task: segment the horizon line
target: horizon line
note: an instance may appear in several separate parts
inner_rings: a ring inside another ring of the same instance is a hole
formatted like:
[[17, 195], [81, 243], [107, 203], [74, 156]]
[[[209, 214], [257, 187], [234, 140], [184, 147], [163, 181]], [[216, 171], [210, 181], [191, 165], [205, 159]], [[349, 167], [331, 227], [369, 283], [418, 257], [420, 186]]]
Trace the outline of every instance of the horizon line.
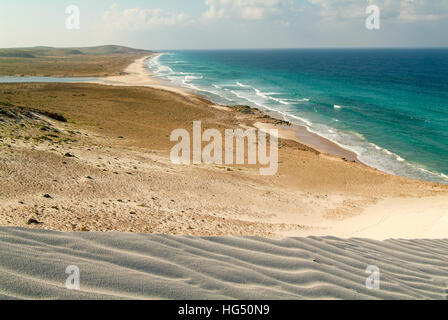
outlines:
[[140, 48], [129, 45], [117, 44], [97, 44], [99, 45], [63, 46], [37, 45], [31, 46], [24, 46], [4, 47], [0, 49], [22, 49], [43, 47], [60, 49], [77, 48], [89, 48], [107, 46], [121, 46], [129, 48], [138, 50], [161, 51], [171, 51], [196, 50], [200, 51], [223, 50], [344, 50], [351, 49], [355, 50], [393, 49], [397, 50], [402, 49], [412, 49], [416, 50], [433, 49], [448, 49], [448, 46], [421, 46], [396, 47], [388, 46], [380, 47], [382, 46], [374, 47], [359, 47], [355, 46], [339, 47], [270, 47], [261, 47], [245, 48], [243, 47], [239, 48], [235, 47], [223, 48], [174, 48], [168, 49]]

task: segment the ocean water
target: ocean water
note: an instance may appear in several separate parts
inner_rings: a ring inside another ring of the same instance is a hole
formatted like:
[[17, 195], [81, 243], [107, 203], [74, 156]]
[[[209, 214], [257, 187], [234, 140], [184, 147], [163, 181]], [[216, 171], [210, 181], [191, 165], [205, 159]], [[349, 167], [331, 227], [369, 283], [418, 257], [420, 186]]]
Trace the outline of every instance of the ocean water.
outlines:
[[148, 61], [147, 67], [156, 77], [170, 81], [175, 85], [185, 87], [218, 103], [228, 105], [243, 104], [275, 112], [286, 120], [308, 127], [311, 131], [329, 139], [348, 149], [357, 153], [360, 160], [385, 172], [417, 179], [448, 184], [448, 49], [440, 49], [310, 50], [286, 50], [231, 50], [209, 51], [179, 51], [167, 52]]

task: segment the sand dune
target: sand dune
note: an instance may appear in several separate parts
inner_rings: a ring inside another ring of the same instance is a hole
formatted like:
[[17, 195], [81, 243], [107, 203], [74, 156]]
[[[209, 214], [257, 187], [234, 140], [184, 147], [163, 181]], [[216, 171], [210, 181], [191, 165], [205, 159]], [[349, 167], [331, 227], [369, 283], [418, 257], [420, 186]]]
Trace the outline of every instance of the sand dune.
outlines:
[[[446, 299], [448, 294], [448, 240], [389, 240], [382, 242], [372, 240], [354, 239], [344, 240], [330, 237], [290, 238], [279, 241], [259, 238], [217, 237], [204, 238], [120, 233], [67, 233], [17, 228], [0, 228], [0, 298], [79, 299], [119, 299], [123, 298], [156, 299], [369, 299]], [[65, 285], [66, 277], [65, 270], [68, 265], [77, 265], [81, 271], [80, 291], [66, 290]], [[365, 271], [368, 265], [377, 265], [381, 271], [381, 288], [377, 290], [368, 290], [365, 285], [367, 275]]]

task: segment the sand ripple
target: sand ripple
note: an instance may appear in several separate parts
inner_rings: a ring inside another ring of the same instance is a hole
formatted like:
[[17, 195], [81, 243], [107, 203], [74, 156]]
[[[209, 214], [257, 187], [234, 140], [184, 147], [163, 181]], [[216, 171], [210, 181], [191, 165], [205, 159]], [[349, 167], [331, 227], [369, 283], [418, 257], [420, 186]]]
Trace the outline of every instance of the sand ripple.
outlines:
[[[124, 298], [149, 299], [369, 299], [446, 299], [448, 294], [448, 240], [396, 240], [378, 241], [363, 239], [340, 239], [331, 237], [289, 238], [282, 241], [258, 238], [215, 237], [207, 238], [117, 233], [65, 233], [17, 228], [0, 228], [0, 299], [16, 298], [23, 299], [35, 298], [44, 299], [120, 299]], [[67, 290], [64, 285], [68, 275], [64, 272], [69, 265], [77, 265], [81, 271], [81, 291]], [[365, 271], [368, 265], [379, 266], [381, 273], [381, 288], [377, 290], [367, 290], [365, 283], [367, 275]]]

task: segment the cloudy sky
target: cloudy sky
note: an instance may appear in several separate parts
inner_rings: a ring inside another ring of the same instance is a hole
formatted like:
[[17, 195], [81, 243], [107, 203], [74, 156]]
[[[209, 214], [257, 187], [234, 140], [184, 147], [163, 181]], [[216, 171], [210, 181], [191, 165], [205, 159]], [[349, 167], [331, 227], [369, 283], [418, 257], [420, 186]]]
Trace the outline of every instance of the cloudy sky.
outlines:
[[[0, 47], [13, 47], [42, 45], [55, 46], [85, 46], [105, 44], [117, 44], [154, 50], [173, 49], [265, 48], [354, 47], [448, 47], [448, 0], [125, 0], [39, 0], [0, 0]], [[380, 7], [380, 30], [368, 30], [365, 25], [367, 16], [366, 9], [370, 4]], [[66, 29], [67, 9], [70, 5], [78, 6], [80, 14], [80, 29]]]

